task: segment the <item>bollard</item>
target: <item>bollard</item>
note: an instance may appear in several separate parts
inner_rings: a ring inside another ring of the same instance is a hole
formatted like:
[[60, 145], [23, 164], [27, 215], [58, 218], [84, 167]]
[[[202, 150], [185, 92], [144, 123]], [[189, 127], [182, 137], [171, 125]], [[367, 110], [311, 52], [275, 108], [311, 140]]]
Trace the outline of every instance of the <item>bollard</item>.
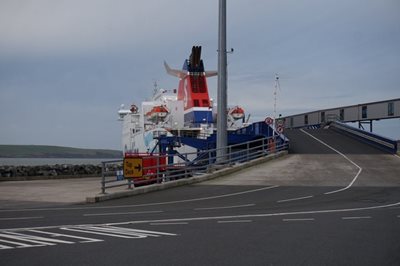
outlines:
[[105, 194], [105, 164], [106, 163], [102, 162], [102, 183], [101, 181], [102, 186], [101, 188], [102, 194]]

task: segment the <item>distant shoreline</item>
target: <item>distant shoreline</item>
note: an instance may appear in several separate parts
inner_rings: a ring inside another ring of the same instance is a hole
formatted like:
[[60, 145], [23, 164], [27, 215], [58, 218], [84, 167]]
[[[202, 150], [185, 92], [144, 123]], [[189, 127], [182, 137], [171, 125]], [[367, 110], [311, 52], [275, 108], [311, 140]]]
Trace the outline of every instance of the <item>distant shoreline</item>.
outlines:
[[122, 156], [117, 158], [8, 158], [0, 157], [0, 166], [34, 166], [55, 165], [100, 165], [103, 161], [122, 160]]
[[122, 158], [122, 152], [118, 150], [98, 149], [86, 149], [67, 147], [58, 146], [36, 145], [0, 145], [0, 158], [18, 158], [22, 159], [26, 158], [37, 159], [37, 158], [44, 159], [44, 158], [49, 159], [92, 159], [115, 158]]

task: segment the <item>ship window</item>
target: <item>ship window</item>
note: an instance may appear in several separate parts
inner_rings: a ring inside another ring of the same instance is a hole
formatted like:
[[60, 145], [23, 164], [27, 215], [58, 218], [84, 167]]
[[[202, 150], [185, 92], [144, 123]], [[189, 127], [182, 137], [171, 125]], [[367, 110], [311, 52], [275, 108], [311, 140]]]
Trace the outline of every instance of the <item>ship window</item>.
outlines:
[[389, 102], [388, 105], [388, 116], [394, 116], [394, 104], [393, 102]]
[[340, 109], [340, 121], [344, 121], [344, 109]]
[[200, 106], [199, 101], [200, 100], [194, 100], [193, 103], [195, 107], [199, 107]]
[[367, 106], [362, 106], [362, 117], [363, 119], [367, 118]]
[[325, 123], [325, 112], [321, 112], [321, 123]]
[[203, 107], [209, 107], [209, 101], [207, 99], [203, 99], [202, 102]]
[[305, 115], [304, 118], [304, 124], [307, 125], [308, 123], [308, 115]]

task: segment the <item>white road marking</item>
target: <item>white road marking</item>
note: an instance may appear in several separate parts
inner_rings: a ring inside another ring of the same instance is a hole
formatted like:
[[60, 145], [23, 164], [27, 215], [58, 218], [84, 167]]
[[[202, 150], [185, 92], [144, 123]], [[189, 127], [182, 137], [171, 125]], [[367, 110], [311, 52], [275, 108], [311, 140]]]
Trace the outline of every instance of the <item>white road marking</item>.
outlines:
[[[362, 211], [369, 210], [373, 210], [389, 208], [393, 207], [400, 206], [400, 202], [395, 203], [375, 206], [357, 208], [339, 209], [317, 210], [303, 211], [293, 212], [271, 213], [250, 214], [246, 215], [217, 216], [196, 217], [164, 219], [154, 220], [142, 220], [122, 222], [101, 224], [95, 226], [114, 226], [125, 225], [149, 223], [156, 223], [179, 222], [201, 221], [212, 220], [237, 219], [249, 218], [266, 217], [289, 216], [301, 215], [320, 214], [341, 213]], [[10, 232], [28, 230], [37, 230], [52, 229], [61, 228], [80, 227], [76, 225], [59, 225], [57, 226], [50, 226], [34, 227], [20, 228], [0, 229], [0, 233], [5, 232]], [[83, 225], [86, 226], [94, 226], [92, 225]], [[400, 218], [400, 215], [397, 216]]]
[[[21, 233], [13, 232], [3, 232], [5, 233], [0, 233], [0, 241], [4, 243], [15, 245], [18, 248], [36, 247], [41, 246], [53, 246], [57, 244], [73, 244], [74, 242], [62, 240], [60, 240], [52, 238], [46, 238], [38, 236], [30, 235]], [[11, 239], [11, 241], [9, 240], [4, 240], [7, 239]]]
[[306, 199], [315, 197], [312, 195], [309, 196], [306, 196], [302, 197], [289, 199], [281, 200], [277, 201], [277, 203], [280, 203], [294, 201]]
[[[179, 222], [188, 221], [186, 222], [195, 221], [217, 220], [230, 219], [241, 219], [248, 218], [267, 217], [286, 216], [299, 215], [322, 214], [333, 213], [350, 212], [370, 210], [380, 209], [387, 208], [400, 205], [400, 202], [391, 204], [359, 208], [339, 209], [309, 211], [290, 212], [274, 213], [251, 214], [243, 215], [218, 216], [199, 217], [183, 218], [167, 219], [153, 220], [131, 221], [127, 223], [133, 224], [151, 223], [162, 222]], [[108, 225], [121, 225], [126, 224], [126, 221], [122, 223], [113, 223]]]
[[186, 225], [189, 223], [187, 222], [177, 222], [173, 223], [150, 223], [150, 225]]
[[103, 240], [97, 239], [84, 237], [80, 236], [76, 236], [64, 234], [57, 233], [51, 232], [47, 232], [39, 230], [27, 230], [27, 232], [39, 233], [40, 234], [50, 235], [53, 237], [60, 237], [69, 238], [78, 239], [82, 240], [78, 242], [82, 243], [86, 243], [101, 242], [105, 240]]
[[104, 206], [92, 207], [71, 207], [49, 208], [23, 209], [16, 209], [0, 210], [0, 213], [5, 212], [17, 212], [38, 211], [55, 211], [62, 210], [60, 211], [71, 210], [83, 210], [106, 209], [127, 208], [136, 207], [153, 206], [173, 204], [191, 202], [207, 200], [220, 198], [229, 197], [240, 195], [257, 192], [265, 190], [273, 189], [279, 187], [278, 185], [273, 185], [275, 186], [271, 186], [255, 189], [232, 193], [219, 195], [215, 196], [206, 197], [183, 200], [172, 201], [160, 202], [131, 205]]
[[145, 238], [150, 236], [154, 237], [158, 237], [161, 235], [175, 236], [176, 234], [157, 232], [144, 230], [124, 228], [106, 225], [106, 226], [100, 225], [102, 226], [76, 226], [72, 228], [60, 228], [63, 230], [78, 232], [89, 234], [92, 234], [108, 236], [120, 238], [126, 238], [130, 239]]
[[346, 190], [352, 186], [357, 179], [361, 172], [362, 172], [362, 168], [357, 164], [350, 159], [344, 154], [337, 150], [321, 140], [317, 138], [311, 134], [307, 132], [302, 129], [299, 130], [311, 137], [319, 142], [337, 153], [343, 157], [348, 161], [359, 169], [357, 173], [353, 179], [347, 187], [337, 190], [324, 193], [325, 194], [327, 195], [337, 193]]
[[214, 207], [200, 208], [195, 208], [194, 210], [198, 211], [199, 210], [213, 210], [224, 209], [237, 208], [248, 207], [255, 206], [255, 204], [245, 204], [247, 205], [243, 205], [229, 206]]
[[[47, 231], [32, 229], [16, 229], [13, 231], [9, 229], [0, 229], [0, 250], [6, 249], [25, 248], [37, 247], [52, 246], [59, 244], [69, 244], [84, 243], [101, 242], [105, 240], [60, 233], [57, 231]], [[102, 224], [104, 225], [79, 225], [68, 227], [53, 227], [53, 229], [76, 232], [86, 234], [93, 234], [119, 238], [140, 239], [150, 237], [172, 236], [176, 236], [176, 234], [152, 231], [112, 226]], [[44, 234], [47, 237], [43, 237]]]
[[343, 220], [350, 220], [365, 219], [370, 219], [373, 217], [369, 216], [361, 216], [357, 217], [342, 217]]
[[394, 154], [394, 156], [400, 159], [400, 156], [396, 154]]
[[99, 216], [120, 215], [125, 215], [140, 214], [144, 214], [157, 213], [161, 213], [164, 211], [142, 211], [140, 212], [133, 212], [109, 213], [99, 213], [87, 214], [83, 214], [83, 216]]
[[288, 222], [303, 221], [313, 221], [316, 219], [312, 218], [300, 218], [296, 219], [283, 219], [284, 222]]
[[217, 223], [249, 223], [253, 221], [251, 220], [229, 220], [225, 221], [217, 221]]
[[[114, 223], [91, 225], [45, 226], [47, 227], [16, 228], [12, 229], [0, 229], [0, 244], [0, 250], [7, 249], [55, 245], [62, 243], [69, 244], [72, 242], [53, 238], [55, 237], [62, 237], [83, 239], [95, 241], [102, 241], [104, 240], [60, 234], [56, 232], [46, 232], [38, 230], [51, 229], [57, 229], [67, 231], [74, 231], [87, 234], [95, 234], [115, 237], [130, 238], [137, 238], [167, 236], [176, 236], [176, 234], [151, 231], [117, 227], [117, 225], [126, 225], [146, 223], [183, 223], [193, 221], [220, 220], [219, 221], [225, 220], [225, 222], [240, 221], [244, 222], [246, 218], [272, 217], [281, 216], [309, 215], [314, 214], [323, 214], [347, 212], [351, 212], [389, 208], [397, 206], [400, 206], [400, 202], [390, 204], [358, 208], [340, 209], [316, 210], [293, 212], [271, 213], [225, 216], [203, 217], [182, 218], [158, 220], [135, 221], [131, 221], [119, 223]], [[38, 233], [51, 235], [52, 238], [46, 238], [35, 235], [21, 234], [25, 231], [38, 234]], [[291, 219], [286, 218], [286, 221], [305, 220], [311, 221], [315, 218]], [[357, 216], [360, 217], [368, 217], [366, 216]], [[400, 218], [400, 214], [396, 217]]]
[[35, 217], [14, 217], [4, 218], [0, 218], [0, 221], [17, 220], [24, 220], [37, 219], [41, 219], [45, 218], [41, 216], [37, 216]]

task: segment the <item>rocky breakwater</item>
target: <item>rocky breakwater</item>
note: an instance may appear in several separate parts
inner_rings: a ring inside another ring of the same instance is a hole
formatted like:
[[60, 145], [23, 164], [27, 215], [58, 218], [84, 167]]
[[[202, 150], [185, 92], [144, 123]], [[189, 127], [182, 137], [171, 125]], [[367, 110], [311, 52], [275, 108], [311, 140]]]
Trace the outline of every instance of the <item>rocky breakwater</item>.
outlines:
[[[102, 172], [102, 165], [84, 165], [58, 164], [56, 165], [28, 166], [0, 166], [0, 181], [25, 180], [60, 178], [89, 177], [92, 176], [101, 176]], [[117, 165], [107, 165], [107, 171], [118, 171], [121, 167]]]

